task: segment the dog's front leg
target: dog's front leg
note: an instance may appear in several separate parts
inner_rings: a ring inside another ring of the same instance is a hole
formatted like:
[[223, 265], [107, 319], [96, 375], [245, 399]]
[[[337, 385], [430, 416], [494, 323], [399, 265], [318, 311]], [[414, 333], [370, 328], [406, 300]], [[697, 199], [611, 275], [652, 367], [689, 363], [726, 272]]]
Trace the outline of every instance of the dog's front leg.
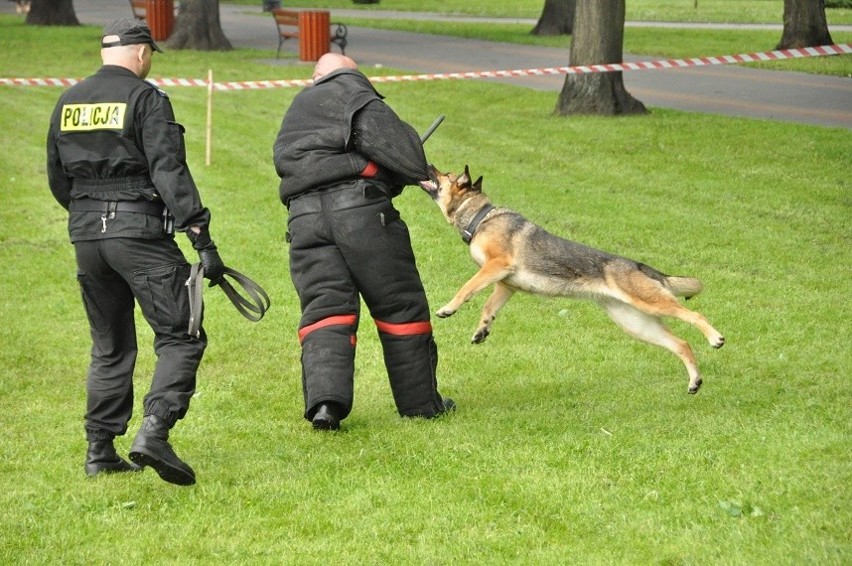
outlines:
[[483, 342], [487, 338], [490, 333], [490, 328], [496, 317], [497, 312], [504, 306], [514, 293], [514, 290], [500, 282], [497, 282], [493, 291], [486, 302], [482, 310], [481, 315], [480, 324], [472, 338], [472, 343], [478, 344]]
[[469, 280], [465, 283], [452, 300], [437, 311], [436, 315], [441, 318], [445, 318], [451, 316], [459, 309], [461, 305], [469, 300], [473, 296], [488, 286], [502, 280], [513, 272], [511, 267], [507, 262], [497, 259], [493, 259], [485, 262], [479, 271]]

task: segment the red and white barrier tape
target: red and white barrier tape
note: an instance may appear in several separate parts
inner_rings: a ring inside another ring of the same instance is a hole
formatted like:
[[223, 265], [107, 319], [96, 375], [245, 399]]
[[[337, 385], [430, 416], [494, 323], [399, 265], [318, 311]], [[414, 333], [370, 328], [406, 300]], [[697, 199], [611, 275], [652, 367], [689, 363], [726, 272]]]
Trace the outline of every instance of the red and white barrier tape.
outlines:
[[[374, 83], [456, 79], [487, 78], [511, 78], [515, 77], [594, 73], [624, 71], [680, 68], [769, 61], [848, 54], [852, 54], [852, 44], [846, 43], [822, 46], [723, 56], [680, 59], [670, 59], [628, 63], [507, 70], [389, 76], [377, 76], [369, 78]], [[213, 88], [217, 90], [253, 90], [271, 88], [305, 87], [313, 82], [308, 79], [287, 80], [248, 81], [213, 83]], [[80, 79], [58, 78], [0, 78], [0, 85], [13, 86], [70, 86], [77, 83]], [[147, 80], [158, 87], [187, 86], [208, 87], [208, 81], [200, 79], [179, 79], [162, 78]]]

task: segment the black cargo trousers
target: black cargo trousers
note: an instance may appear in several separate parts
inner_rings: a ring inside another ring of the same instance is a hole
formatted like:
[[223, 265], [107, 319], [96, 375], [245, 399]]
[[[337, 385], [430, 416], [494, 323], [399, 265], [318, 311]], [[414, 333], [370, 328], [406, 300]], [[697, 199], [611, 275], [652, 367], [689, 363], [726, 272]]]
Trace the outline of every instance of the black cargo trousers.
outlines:
[[320, 403], [332, 401], [341, 405], [343, 419], [349, 414], [353, 405], [354, 365], [361, 296], [367, 306], [378, 330], [393, 398], [399, 415], [432, 417], [443, 411], [443, 401], [437, 389], [436, 373], [438, 358], [437, 347], [433, 338], [426, 295], [416, 266], [408, 229], [388, 197], [367, 181], [355, 181], [303, 194], [289, 200], [288, 236], [291, 277], [300, 299], [302, 314], [299, 326], [305, 418], [311, 420]]
[[134, 319], [134, 299], [138, 302], [143, 315], [154, 332], [154, 348], [157, 360], [150, 388], [143, 401], [144, 415], [157, 415], [171, 426], [186, 414], [195, 388], [197, 370], [207, 343], [203, 328], [198, 339], [187, 334], [190, 314], [188, 290], [185, 285], [191, 268], [173, 238], [143, 239], [117, 237], [93, 241], [75, 241], [78, 277], [92, 338], [91, 361], [87, 378], [87, 395], [86, 432], [89, 441], [107, 440], [125, 433], [133, 409], [133, 375], [137, 352], [137, 340]]

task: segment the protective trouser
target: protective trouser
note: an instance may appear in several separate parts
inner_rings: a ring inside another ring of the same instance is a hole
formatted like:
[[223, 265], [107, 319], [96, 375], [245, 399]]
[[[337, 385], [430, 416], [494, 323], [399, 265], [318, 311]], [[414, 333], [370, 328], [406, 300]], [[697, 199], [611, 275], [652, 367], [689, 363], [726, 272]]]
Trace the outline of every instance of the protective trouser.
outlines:
[[442, 399], [436, 388], [437, 347], [433, 339], [427, 300], [416, 265], [407, 227], [388, 198], [363, 180], [301, 195], [289, 202], [290, 275], [300, 298], [302, 313], [299, 334], [302, 351], [302, 376], [306, 418], [311, 419], [319, 403], [331, 401], [340, 404], [342, 419], [351, 411], [353, 398], [354, 364], [361, 295], [377, 326], [384, 353], [384, 360], [397, 410], [401, 416], [434, 416], [443, 410]]
[[92, 336], [91, 360], [87, 380], [87, 397], [86, 430], [89, 441], [109, 439], [125, 433], [132, 414], [133, 400], [133, 374], [137, 351], [137, 344], [134, 318], [134, 298], [138, 301], [141, 311], [154, 332], [154, 348], [157, 360], [150, 389], [144, 399], [144, 415], [152, 414], [164, 419], [171, 426], [186, 414], [195, 388], [196, 373], [207, 343], [203, 328], [198, 339], [187, 335], [189, 316], [189, 297], [185, 284], [191, 268], [173, 239], [154, 239], [111, 238], [97, 241], [79, 241], [75, 243], [79, 282]]

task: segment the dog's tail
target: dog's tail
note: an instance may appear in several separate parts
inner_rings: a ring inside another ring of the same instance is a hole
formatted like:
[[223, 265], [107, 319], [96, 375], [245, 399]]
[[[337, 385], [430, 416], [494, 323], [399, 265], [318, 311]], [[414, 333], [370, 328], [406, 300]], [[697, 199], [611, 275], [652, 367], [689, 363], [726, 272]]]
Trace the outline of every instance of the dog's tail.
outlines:
[[688, 299], [699, 294], [703, 289], [703, 285], [697, 278], [678, 276], [667, 276], [665, 280], [665, 284], [674, 295], [684, 297]]

